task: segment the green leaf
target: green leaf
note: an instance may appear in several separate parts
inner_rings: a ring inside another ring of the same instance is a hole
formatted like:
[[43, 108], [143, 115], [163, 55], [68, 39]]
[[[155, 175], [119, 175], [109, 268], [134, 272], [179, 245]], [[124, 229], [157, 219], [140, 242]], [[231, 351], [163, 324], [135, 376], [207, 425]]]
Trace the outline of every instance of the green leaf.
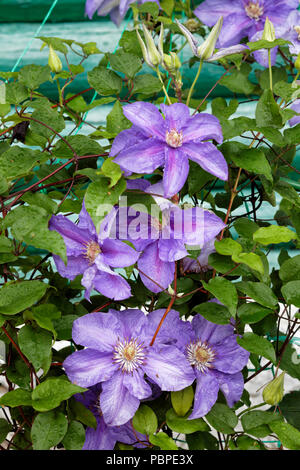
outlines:
[[250, 332], [246, 332], [242, 338], [237, 337], [237, 343], [242, 347], [251, 353], [259, 355], [264, 357], [274, 363], [276, 362], [276, 357], [273, 345], [265, 338]]
[[265, 284], [261, 282], [255, 282], [249, 281], [245, 282], [244, 281], [236, 283], [236, 287], [245, 294], [260, 304], [267, 307], [272, 308], [277, 307], [278, 300], [270, 287]]
[[50, 411], [45, 413], [41, 413], [37, 415], [33, 423], [31, 430], [31, 436], [34, 450], [48, 450], [53, 447], [60, 443], [66, 434], [68, 427], [68, 422], [65, 416], [61, 412], [57, 411]]
[[171, 17], [174, 7], [174, 0], [161, 0], [160, 2], [160, 6], [163, 11], [165, 11], [166, 14]]
[[229, 255], [236, 254], [238, 255], [242, 250], [242, 248], [240, 244], [230, 238], [224, 238], [220, 241], [216, 240], [215, 244], [215, 248], [218, 253], [222, 255]]
[[52, 304], [42, 304], [32, 309], [33, 317], [37, 323], [40, 327], [52, 332], [55, 340], [57, 335], [53, 325], [53, 320], [57, 319], [61, 317], [61, 312], [59, 311], [58, 310], [56, 306]]
[[211, 104], [212, 108], [212, 113], [220, 120], [225, 120], [229, 119], [230, 116], [235, 113], [237, 109], [239, 104], [238, 100], [234, 99], [230, 100], [227, 105], [227, 103], [225, 99], [221, 97], [220, 97], [213, 99]]
[[0, 418], [0, 442], [3, 442], [5, 439], [7, 435], [12, 429], [11, 425], [4, 419]]
[[102, 96], [115, 95], [119, 95], [121, 91], [122, 87], [122, 80], [116, 73], [111, 70], [109, 70], [105, 67], [100, 65], [96, 67], [92, 70], [88, 72], [88, 81], [91, 86]]
[[202, 418], [189, 420], [188, 417], [190, 413], [185, 416], [178, 416], [173, 409], [169, 409], [166, 414], [166, 421], [168, 426], [171, 430], [176, 432], [185, 434], [189, 434], [193, 433], [197, 431], [208, 431], [209, 427]]
[[60, 256], [65, 263], [67, 262], [65, 242], [62, 237], [58, 232], [48, 229], [49, 213], [41, 207], [37, 206], [20, 206], [9, 213], [5, 219], [5, 227], [12, 227], [12, 233], [15, 238], [20, 241], [24, 241], [26, 244], [49, 251]]
[[182, 390], [178, 391], [172, 391], [171, 394], [171, 402], [174, 410], [178, 416], [185, 416], [185, 415], [190, 409], [192, 405], [194, 397], [194, 394], [192, 386], [189, 386]]
[[279, 271], [279, 276], [282, 281], [285, 282], [296, 280], [300, 280], [300, 255], [295, 256], [295, 257], [288, 259], [282, 263], [281, 267]]
[[297, 124], [297, 125], [287, 129], [284, 132], [284, 136], [289, 145], [298, 145], [300, 141], [300, 124]]
[[205, 289], [212, 293], [221, 303], [227, 306], [231, 314], [231, 315], [235, 315], [238, 301], [238, 298], [235, 286], [231, 282], [226, 279], [222, 277], [216, 277], [211, 279], [208, 284], [203, 281], [203, 285]]
[[256, 113], [255, 113], [257, 125], [259, 127], [268, 127], [281, 128], [283, 124], [282, 117], [280, 113], [280, 109], [274, 98], [272, 91], [269, 89], [265, 90], [260, 98], [256, 108]]
[[264, 273], [264, 268], [262, 260], [257, 254], [253, 253], [241, 253], [232, 255], [233, 262], [239, 263], [243, 263], [250, 267], [252, 269], [257, 271], [263, 275]]
[[255, 302], [251, 302], [243, 304], [238, 308], [238, 315], [241, 320], [245, 323], [251, 324], [254, 323], [258, 322], [264, 318], [268, 315], [274, 313], [273, 310], [267, 308], [262, 306]]
[[50, 410], [59, 406], [62, 401], [67, 400], [74, 394], [83, 392], [87, 390], [83, 388], [69, 382], [67, 378], [63, 376], [64, 377], [51, 377], [47, 379], [41, 383], [33, 390], [32, 395], [32, 407], [38, 411], [46, 411]]
[[21, 199], [28, 204], [36, 206], [41, 207], [48, 213], [52, 215], [52, 214], [56, 212], [57, 208], [57, 203], [53, 201], [50, 197], [45, 194], [37, 192], [33, 193], [28, 192], [23, 195]]
[[285, 395], [280, 403], [280, 410], [285, 419], [289, 422], [288, 423], [300, 430], [300, 415], [299, 411], [300, 397], [300, 391], [295, 390]]
[[119, 165], [115, 163], [114, 162], [111, 158], [107, 158], [104, 162], [101, 168], [102, 173], [107, 177], [110, 178], [111, 182], [109, 187], [113, 187], [120, 180], [122, 176], [122, 173]]
[[218, 431], [227, 434], [232, 434], [234, 431], [234, 429], [238, 422], [238, 419], [235, 414], [226, 404], [216, 403], [213, 407], [208, 414], [206, 414], [205, 418], [212, 427]]
[[289, 184], [283, 181], [278, 181], [274, 186], [274, 190], [282, 196], [282, 198], [286, 199], [298, 208], [300, 208], [300, 198], [296, 190]]
[[226, 87], [233, 92], [236, 93], [248, 95], [252, 93], [255, 89], [255, 85], [248, 80], [248, 76], [252, 68], [247, 64], [243, 63], [239, 70], [235, 69], [231, 74], [224, 77], [220, 80], [220, 84]]
[[130, 128], [132, 124], [124, 115], [123, 111], [122, 106], [119, 101], [116, 101], [112, 109], [108, 115], [107, 118], [107, 131], [113, 136], [115, 136], [119, 134], [122, 130]]
[[0, 172], [8, 179], [15, 179], [15, 178], [27, 175], [36, 165], [47, 160], [49, 158], [44, 154], [37, 150], [33, 150], [25, 147], [21, 147], [16, 145], [12, 147], [7, 151], [0, 155]]
[[291, 281], [284, 285], [281, 290], [284, 297], [286, 301], [289, 305], [295, 305], [296, 307], [300, 307], [300, 280], [294, 280], [296, 281]]
[[124, 73], [126, 77], [132, 78], [140, 71], [142, 67], [142, 63], [140, 58], [136, 55], [128, 52], [124, 52], [121, 48], [114, 53], [109, 55], [109, 59], [111, 68], [118, 72]]
[[189, 448], [189, 450], [219, 450], [219, 443], [217, 439], [211, 434], [207, 432], [197, 432], [186, 436], [186, 440]]
[[49, 332], [39, 328], [34, 328], [29, 325], [24, 325], [19, 331], [18, 335], [18, 339], [19, 345], [21, 350], [37, 371], [41, 368], [45, 371], [49, 365], [49, 358], [51, 358], [52, 336]]
[[144, 96], [148, 97], [160, 92], [162, 88], [162, 85], [158, 78], [150, 74], [141, 74], [143, 75], [138, 75], [134, 80], [134, 86], [132, 92], [134, 94], [140, 93]]
[[97, 428], [97, 422], [95, 417], [93, 413], [80, 402], [73, 398], [71, 398], [69, 402], [69, 404], [70, 408], [75, 420], [79, 421], [87, 426], [92, 428], [95, 429]]
[[240, 218], [235, 221], [234, 226], [235, 229], [239, 235], [245, 238], [249, 238], [252, 239], [252, 236], [255, 231], [258, 230], [259, 226], [254, 222], [248, 219], [244, 218]]
[[13, 407], [22, 406], [32, 406], [31, 392], [20, 388], [17, 389], [6, 393], [0, 398], [0, 405], [5, 406]]
[[297, 234], [295, 232], [284, 226], [271, 225], [267, 227], [262, 227], [257, 230], [253, 235], [253, 240], [264, 245], [286, 243], [292, 240], [297, 238]]
[[27, 281], [11, 282], [4, 285], [0, 290], [0, 313], [7, 315], [13, 315], [22, 311], [30, 307], [40, 300], [44, 295], [48, 287], [45, 283], [35, 280]]
[[120, 196], [126, 189], [126, 181], [122, 179], [112, 188], [110, 188], [110, 181], [106, 178], [102, 178], [102, 180], [98, 182], [91, 183], [88, 188], [85, 195], [85, 206], [87, 210], [91, 216], [97, 229], [99, 224], [103, 219], [106, 214], [111, 210], [113, 205], [117, 204]]
[[85, 442], [85, 430], [82, 424], [77, 421], [71, 421], [68, 427], [67, 433], [65, 435], [62, 441], [63, 446], [67, 450], [82, 450], [82, 448]]
[[257, 410], [253, 410], [242, 415], [241, 421], [244, 431], [257, 437], [264, 437], [269, 434], [270, 434], [270, 430], [268, 425], [276, 421], [282, 421], [281, 415], [272, 413], [270, 412]]
[[30, 124], [30, 127], [33, 132], [47, 138], [52, 138], [53, 132], [60, 133], [65, 127], [65, 122], [63, 116], [56, 110], [47, 105], [48, 106], [42, 106], [35, 110], [32, 114], [32, 120]]
[[157, 4], [149, 1], [142, 4], [138, 5], [137, 9], [138, 7], [139, 12], [144, 13], [149, 13], [155, 18], [157, 17], [159, 12], [159, 8]]
[[270, 41], [262, 39], [257, 41], [252, 42], [248, 42], [247, 44], [251, 52], [262, 49], [271, 49], [277, 46], [281, 46], [283, 45], [290, 44], [290, 42], [281, 38], [277, 39], [273, 40], [275, 41]]
[[[300, 357], [297, 350], [291, 345], [293, 344], [287, 344], [281, 357], [280, 363], [280, 367], [281, 369], [286, 371], [290, 376], [296, 379], [300, 380]], [[279, 348], [282, 348], [283, 344], [282, 342], [279, 342]], [[281, 402], [280, 405], [281, 407]]]
[[103, 152], [103, 148], [99, 144], [99, 143], [87, 136], [83, 135], [74, 135], [72, 136], [65, 136], [65, 141], [59, 140], [54, 147], [52, 151], [56, 158], [68, 159], [73, 157], [74, 153], [71, 149], [66, 143], [67, 141], [74, 150], [78, 156], [93, 155], [101, 155]]
[[178, 450], [178, 449], [173, 439], [163, 432], [159, 432], [158, 434], [154, 435], [150, 435], [149, 438], [150, 443], [154, 445], [155, 446], [160, 447], [161, 450]]
[[228, 324], [231, 318], [231, 314], [227, 308], [223, 305], [221, 305], [215, 302], [205, 302], [193, 307], [193, 310], [200, 314], [209, 321], [218, 324]]
[[19, 72], [19, 82], [24, 84], [28, 88], [31, 90], [35, 90], [36, 89], [45, 82], [51, 81], [51, 71], [49, 65], [43, 66], [34, 64], [30, 64], [23, 67]]
[[287, 423], [276, 421], [277, 422], [270, 423], [270, 427], [273, 432], [277, 435], [283, 446], [289, 449], [294, 450], [300, 450], [300, 432], [295, 428], [291, 425]]
[[135, 414], [132, 420], [133, 427], [139, 432], [143, 434], [150, 435], [156, 432], [158, 425], [157, 418], [154, 412], [149, 406], [145, 405], [141, 405]]
[[17, 82], [13, 82], [6, 84], [6, 103], [11, 104], [17, 105], [21, 103], [25, 100], [26, 100], [30, 93], [27, 87], [21, 83]]

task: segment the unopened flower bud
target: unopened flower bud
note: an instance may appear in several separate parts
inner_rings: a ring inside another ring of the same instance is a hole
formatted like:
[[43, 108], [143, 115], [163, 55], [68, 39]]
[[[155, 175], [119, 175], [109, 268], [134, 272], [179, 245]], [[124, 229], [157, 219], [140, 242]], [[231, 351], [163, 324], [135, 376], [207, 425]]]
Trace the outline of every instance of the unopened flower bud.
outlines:
[[49, 55], [48, 64], [52, 72], [57, 73], [61, 72], [62, 68], [63, 68], [62, 63], [59, 57], [51, 45], [49, 47]]
[[172, 52], [168, 53], [170, 54], [163, 54], [163, 63], [166, 67], [171, 73], [175, 73], [181, 66], [181, 63], [176, 53]]
[[296, 70], [300, 71], [300, 53], [299, 53], [296, 60], [294, 65], [296, 69]]
[[137, 35], [142, 51], [145, 62], [152, 68], [155, 68], [161, 63], [162, 59], [161, 55], [157, 49], [151, 34], [145, 26], [143, 23], [144, 38], [145, 36], [146, 46], [140, 35], [137, 29], [136, 31]]
[[270, 405], [276, 405], [282, 400], [284, 393], [284, 380], [285, 372], [282, 372], [279, 376], [275, 378], [264, 388], [263, 393], [263, 398], [265, 402], [266, 403]]
[[223, 17], [221, 16], [218, 21], [212, 29], [206, 40], [198, 47], [197, 51], [197, 55], [200, 59], [205, 60], [209, 59], [213, 54], [214, 52], [217, 40], [220, 34], [223, 22]]
[[262, 39], [271, 42], [275, 41], [276, 37], [275, 34], [275, 30], [272, 22], [267, 17], [265, 22], [264, 29], [262, 36]]

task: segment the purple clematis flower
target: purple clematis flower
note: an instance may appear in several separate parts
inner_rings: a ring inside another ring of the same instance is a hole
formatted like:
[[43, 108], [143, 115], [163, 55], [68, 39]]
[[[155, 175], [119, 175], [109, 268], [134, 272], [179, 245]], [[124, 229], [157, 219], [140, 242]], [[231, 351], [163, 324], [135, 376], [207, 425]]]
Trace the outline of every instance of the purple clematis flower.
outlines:
[[224, 17], [222, 34], [219, 38], [220, 47], [227, 47], [239, 43], [244, 37], [248, 37], [251, 41], [256, 32], [264, 29], [264, 24], [267, 17], [273, 23], [275, 30], [285, 24], [287, 18], [290, 12], [297, 9], [299, 2], [298, 0], [206, 0], [195, 9], [194, 13], [202, 22], [210, 27], [214, 25], [220, 16]]
[[[221, 325], [210, 322], [198, 314], [193, 318], [191, 323], [180, 320], [178, 312], [173, 311], [167, 321], [172, 322], [174, 334], [178, 336], [175, 344], [185, 355], [193, 371], [195, 379], [197, 383], [195, 393], [193, 412], [189, 415], [189, 419], [194, 419], [202, 417], [208, 413], [215, 403], [220, 389], [223, 393], [230, 408], [241, 398], [244, 387], [244, 381], [241, 371], [248, 362], [249, 352], [239, 346], [236, 340], [237, 336], [234, 332], [234, 328], [232, 324]], [[161, 330], [161, 336], [166, 335], [166, 329], [168, 325], [163, 324]]]
[[293, 43], [289, 45], [289, 50], [292, 55], [298, 55], [300, 52], [300, 12], [297, 10], [291, 12], [287, 18], [284, 25], [282, 27], [285, 31], [280, 35], [285, 39]]
[[[87, 0], [85, 7], [85, 12], [91, 20], [93, 16], [97, 11], [98, 16], [106, 16], [109, 14], [111, 19], [118, 27], [125, 16], [131, 4], [137, 0]], [[138, 0], [137, 3], [142, 4], [149, 0]], [[157, 3], [159, 7], [159, 0], [152, 0]]]
[[164, 173], [163, 180], [165, 197], [171, 197], [180, 191], [188, 177], [189, 169], [189, 159], [195, 161], [206, 171], [223, 180], [228, 180], [228, 169], [226, 161], [221, 152], [207, 139], [213, 139], [221, 144], [223, 140], [221, 126], [218, 119], [213, 115], [201, 113], [191, 117], [187, 106], [180, 103], [175, 103], [169, 106], [162, 104], [161, 108], [165, 116], [165, 120], [155, 105], [145, 102], [136, 102], [123, 107], [124, 114], [133, 124], [132, 128], [121, 132], [115, 139], [110, 152], [111, 157], [117, 155], [114, 161], [119, 164], [122, 170], [138, 173], [153, 173], [156, 168], [164, 166]]
[[113, 450], [117, 442], [120, 442], [142, 448], [147, 447], [147, 440], [146, 436], [133, 429], [132, 424], [129, 422], [121, 426], [107, 426], [103, 418], [100, 406], [100, 396], [102, 389], [101, 383], [89, 388], [89, 390], [81, 394], [77, 394], [74, 396], [76, 400], [80, 402], [93, 413], [96, 419], [97, 423], [96, 429], [89, 427], [86, 430], [86, 438], [82, 450]]
[[222, 220], [213, 213], [198, 207], [190, 208], [183, 210], [163, 197], [163, 183], [157, 183], [147, 188], [145, 192], [152, 194], [158, 205], [158, 211], [155, 215], [151, 215], [146, 212], [133, 212], [132, 208], [122, 207], [115, 212], [113, 221], [109, 216], [110, 230], [116, 237], [130, 241], [141, 254], [138, 260], [137, 266], [143, 283], [151, 291], [157, 293], [167, 288], [174, 281], [175, 265], [176, 261], [188, 256], [186, 245], [191, 246], [202, 247], [216, 236], [225, 226]]
[[120, 268], [130, 266], [136, 262], [139, 255], [135, 250], [119, 240], [113, 240], [102, 237], [102, 233], [97, 234], [94, 224], [90, 216], [87, 212], [83, 203], [82, 209], [79, 215], [79, 222], [77, 225], [61, 215], [51, 217], [49, 224], [49, 230], [55, 230], [61, 234], [66, 245], [67, 253], [67, 267], [58, 255], [53, 256], [57, 269], [61, 276], [65, 277], [72, 280], [78, 275], [83, 275], [81, 283], [86, 289], [85, 294], [85, 298], [89, 300], [91, 291], [94, 288], [106, 297], [116, 300], [122, 300], [130, 297], [131, 293], [130, 286], [124, 278], [111, 268]]
[[[294, 103], [290, 106], [290, 110], [291, 109], [300, 114], [300, 99], [298, 99], [294, 101]], [[289, 120], [289, 124], [291, 127], [296, 125], [300, 123], [300, 115], [298, 116], [296, 115]]]
[[152, 388], [144, 378], [145, 374], [164, 391], [178, 391], [190, 385], [194, 379], [194, 375], [183, 353], [171, 344], [165, 344], [166, 335], [158, 334], [153, 346], [149, 346], [158, 325], [158, 321], [153, 321], [158, 317], [162, 317], [164, 309], [152, 314], [146, 315], [139, 310], [110, 311], [106, 313], [92, 313], [76, 319], [73, 324], [72, 340], [86, 348], [75, 352], [68, 357], [63, 364], [67, 375], [72, 382], [87, 387], [101, 383], [100, 405], [105, 423], [110, 426], [117, 426], [127, 423], [134, 415], [141, 401], [152, 396]]
[[214, 238], [207, 243], [202, 247], [200, 255], [195, 259], [188, 257], [183, 258], [181, 262], [181, 268], [184, 273], [199, 273], [208, 271], [209, 269], [213, 269], [208, 263], [208, 259], [209, 255], [215, 252], [215, 246], [214, 244], [216, 239]]

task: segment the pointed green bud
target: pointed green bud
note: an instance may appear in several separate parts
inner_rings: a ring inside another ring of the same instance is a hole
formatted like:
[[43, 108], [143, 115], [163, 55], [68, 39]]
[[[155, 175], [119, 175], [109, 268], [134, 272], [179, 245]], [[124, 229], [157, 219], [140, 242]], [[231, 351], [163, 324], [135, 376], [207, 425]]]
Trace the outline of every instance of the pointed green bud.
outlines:
[[52, 72], [57, 73], [61, 72], [62, 68], [63, 68], [62, 63], [59, 57], [51, 45], [49, 47], [49, 55], [48, 64]]
[[167, 70], [171, 72], [173, 74], [181, 67], [181, 63], [176, 53], [172, 52], [168, 53], [170, 54], [163, 54], [163, 64]]
[[272, 22], [267, 17], [265, 22], [264, 29], [262, 37], [262, 39], [271, 42], [275, 41], [276, 37], [275, 34], [275, 30]]
[[145, 26], [143, 23], [143, 27], [146, 44], [148, 59], [149, 61], [152, 65], [154, 67], [158, 66], [161, 62], [162, 58], [158, 50], [157, 49], [152, 36], [151, 34]]
[[193, 388], [192, 386], [188, 386], [188, 387], [182, 390], [174, 392], [171, 392], [171, 402], [174, 410], [178, 416], [185, 416], [186, 414], [190, 409], [192, 405], [194, 397], [194, 393]]
[[265, 403], [269, 404], [273, 406], [278, 404], [282, 399], [284, 394], [284, 380], [285, 372], [282, 372], [279, 376], [274, 379], [264, 388], [263, 393], [263, 398], [265, 402]]
[[158, 44], [158, 50], [162, 59], [163, 55], [164, 56], [163, 48], [164, 34], [164, 28], [162, 23], [161, 22], [161, 27], [160, 32]]
[[300, 71], [300, 53], [299, 53], [296, 60], [294, 65], [296, 69], [296, 70]]
[[218, 21], [212, 29], [206, 40], [198, 47], [197, 51], [197, 55], [200, 59], [205, 60], [209, 59], [213, 54], [214, 52], [216, 43], [221, 31], [222, 26], [223, 22], [223, 17], [221, 16]]

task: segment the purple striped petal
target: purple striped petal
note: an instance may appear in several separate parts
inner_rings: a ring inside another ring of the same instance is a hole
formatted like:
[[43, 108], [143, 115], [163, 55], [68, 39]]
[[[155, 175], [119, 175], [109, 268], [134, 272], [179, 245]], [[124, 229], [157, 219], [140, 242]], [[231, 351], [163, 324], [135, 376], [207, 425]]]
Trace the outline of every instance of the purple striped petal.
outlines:
[[183, 134], [183, 142], [185, 143], [193, 141], [201, 141], [210, 139], [214, 139], [219, 143], [223, 143], [223, 138], [222, 129], [219, 120], [215, 116], [205, 113], [200, 113], [195, 116], [190, 118], [186, 125], [182, 130]]
[[204, 416], [208, 413], [215, 403], [218, 397], [219, 384], [213, 372], [209, 371], [205, 373], [197, 372], [197, 383], [195, 393], [193, 410], [188, 419], [195, 419], [200, 418]]
[[126, 118], [132, 122], [144, 135], [148, 137], [153, 136], [164, 141], [165, 137], [165, 125], [164, 120], [157, 107], [151, 103], [145, 102], [136, 102], [131, 104], [130, 104], [123, 107], [123, 112]]
[[160, 239], [158, 243], [159, 251], [159, 256], [162, 261], [170, 262], [178, 260], [188, 255], [188, 253], [186, 249], [183, 241], [181, 240], [167, 239], [169, 240]]
[[109, 380], [116, 371], [116, 366], [113, 362], [112, 354], [104, 354], [99, 351], [91, 349], [84, 349], [73, 353], [64, 360], [63, 366], [68, 377], [71, 382], [82, 387], [89, 387], [98, 383]]
[[110, 298], [114, 300], [123, 300], [129, 298], [131, 295], [131, 290], [130, 286], [126, 280], [120, 275], [114, 272], [114, 275], [106, 273], [100, 273], [98, 272], [94, 279], [94, 288], [106, 297]]
[[157, 242], [152, 243], [146, 247], [143, 253], [140, 257], [137, 263], [138, 268], [140, 271], [139, 273], [143, 283], [148, 289], [155, 293], [161, 292], [164, 288], [165, 289], [173, 282], [175, 269], [175, 262], [165, 262], [160, 259], [159, 255], [158, 242]]
[[64, 263], [60, 257], [56, 255], [53, 255], [53, 259], [60, 275], [73, 281], [77, 275], [83, 274], [85, 270], [89, 268], [89, 263], [88, 259], [81, 256], [68, 256], [67, 261], [67, 267]]
[[80, 317], [73, 322], [72, 337], [76, 344], [98, 350], [105, 353], [112, 352], [118, 341], [120, 335], [124, 334], [124, 329], [116, 317], [111, 313], [101, 313], [96, 312]]
[[190, 113], [189, 108], [185, 104], [179, 103], [175, 103], [171, 105], [160, 104], [160, 106], [165, 116], [165, 121], [166, 129], [170, 131], [170, 130], [174, 129], [180, 131], [186, 124], [190, 118]]
[[135, 397], [141, 400], [148, 398], [152, 395], [152, 390], [150, 386], [146, 382], [144, 378], [144, 374], [142, 370], [138, 369], [131, 374], [124, 374], [124, 378], [123, 382], [128, 391]]
[[189, 170], [189, 164], [188, 159], [184, 153], [180, 150], [167, 146], [165, 148], [165, 165], [163, 181], [164, 187], [164, 193], [165, 197], [171, 197], [178, 193], [182, 188], [188, 176]]
[[181, 151], [185, 153], [187, 157], [199, 164], [204, 170], [221, 179], [227, 181], [228, 177], [228, 166], [226, 161], [223, 155], [212, 143], [208, 142], [194, 143], [196, 142], [187, 142], [181, 147]]
[[139, 253], [125, 243], [119, 240], [113, 240], [108, 238], [103, 241], [102, 248], [103, 257], [106, 263], [110, 266], [117, 268], [121, 268], [133, 265], [138, 260]]
[[144, 140], [145, 138], [144, 134], [140, 132], [140, 130], [135, 126], [133, 126], [129, 129], [127, 129], [120, 132], [115, 138], [112, 145], [109, 156], [115, 156], [121, 151], [125, 148], [125, 149], [130, 147]]
[[100, 396], [100, 405], [105, 423], [110, 426], [119, 426], [128, 422], [134, 415], [139, 406], [140, 400], [132, 395], [127, 389], [124, 384], [124, 374], [119, 371], [110, 379], [102, 384], [102, 392]]
[[235, 374], [225, 374], [218, 371], [214, 371], [215, 376], [218, 381], [220, 388], [224, 395], [227, 401], [229, 407], [233, 407], [236, 402], [241, 398], [244, 388], [244, 384], [243, 373], [239, 372]]
[[164, 391], [178, 391], [192, 384], [195, 378], [194, 372], [192, 368], [188, 363], [184, 354], [174, 346], [160, 345], [154, 345], [148, 349], [147, 361], [143, 368], [146, 374]]
[[214, 346], [216, 353], [216, 357], [214, 360], [214, 366], [218, 371], [229, 374], [234, 374], [242, 370], [247, 363], [249, 358], [249, 352], [239, 346], [236, 340], [236, 335], [231, 335], [224, 339], [219, 343]]
[[115, 159], [115, 163], [119, 164], [122, 169], [137, 173], [152, 173], [157, 168], [164, 165], [165, 155], [165, 144], [159, 141], [155, 138], [149, 138], [145, 140], [121, 151]]
[[67, 251], [67, 256], [77, 256], [84, 253], [85, 246], [88, 241], [94, 238], [92, 234], [91, 234], [85, 230], [81, 229], [75, 224], [65, 217], [61, 215], [55, 216], [53, 215], [49, 222], [49, 229], [57, 231], [63, 238], [66, 245]]

